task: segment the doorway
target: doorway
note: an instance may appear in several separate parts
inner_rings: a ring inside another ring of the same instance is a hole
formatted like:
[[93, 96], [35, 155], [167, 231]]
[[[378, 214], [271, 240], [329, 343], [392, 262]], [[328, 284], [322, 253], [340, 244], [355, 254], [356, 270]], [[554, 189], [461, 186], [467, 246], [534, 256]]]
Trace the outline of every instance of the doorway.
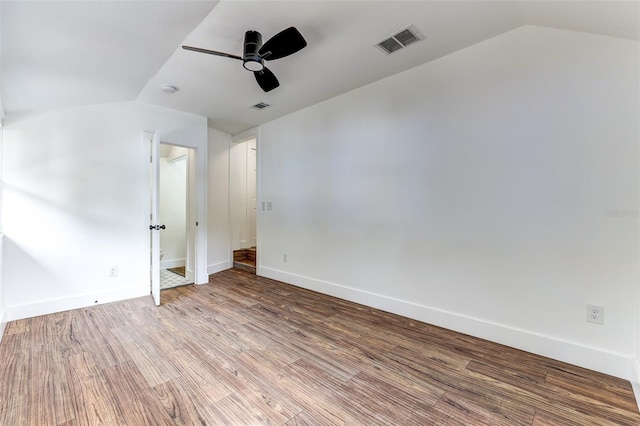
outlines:
[[253, 137], [232, 144], [230, 151], [230, 199], [233, 263], [234, 268], [245, 270], [256, 274], [257, 254], [257, 166], [257, 139]]
[[160, 234], [160, 286], [161, 290], [194, 283], [193, 250], [188, 248], [195, 246], [192, 242], [195, 235], [188, 231], [188, 219], [190, 194], [189, 187], [189, 172], [193, 165], [194, 150], [192, 149], [161, 142], [159, 152], [159, 217], [165, 227]]
[[[168, 144], [188, 148], [187, 159], [187, 252], [185, 270], [186, 274], [193, 273], [193, 283], [198, 284], [204, 284], [208, 282], [209, 278], [207, 271], [207, 222], [206, 196], [207, 192], [206, 171], [207, 146], [206, 139], [198, 140], [197, 137], [195, 143], [167, 140]], [[149, 211], [143, 220], [150, 231], [148, 244], [145, 250], [150, 259], [149, 270], [150, 292], [156, 305], [160, 305], [160, 233], [167, 229], [159, 214], [160, 182], [160, 132], [142, 131], [143, 151], [143, 164], [145, 169], [151, 173], [148, 181]], [[152, 250], [149, 256], [149, 245]]]

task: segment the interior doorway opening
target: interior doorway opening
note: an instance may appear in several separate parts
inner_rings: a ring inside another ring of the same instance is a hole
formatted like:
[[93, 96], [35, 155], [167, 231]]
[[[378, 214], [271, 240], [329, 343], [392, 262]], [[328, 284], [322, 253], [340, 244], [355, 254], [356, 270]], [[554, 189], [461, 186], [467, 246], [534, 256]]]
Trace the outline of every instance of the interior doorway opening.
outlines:
[[194, 251], [195, 246], [194, 242], [195, 234], [188, 226], [189, 222], [190, 201], [193, 196], [189, 175], [194, 166], [193, 159], [195, 153], [193, 149], [165, 143], [160, 143], [159, 158], [159, 216], [166, 227], [160, 234], [160, 286], [161, 290], [194, 283], [195, 268]]
[[[192, 142], [186, 141], [164, 141], [170, 144], [187, 148], [187, 242], [187, 255], [185, 269], [187, 274], [192, 273], [194, 284], [204, 284], [208, 282], [209, 276], [207, 270], [207, 209], [206, 202], [207, 186], [206, 175], [207, 143], [206, 139]], [[149, 213], [145, 215], [143, 223], [148, 224], [150, 249], [149, 275], [150, 281], [150, 292], [156, 305], [160, 305], [160, 234], [166, 230], [159, 213], [160, 189], [160, 140], [161, 136], [159, 132], [144, 131], [141, 133], [143, 146], [143, 167], [150, 171], [149, 188]], [[148, 245], [145, 251], [149, 249]]]
[[242, 269], [254, 273], [256, 272], [257, 256], [257, 227], [256, 223], [257, 207], [257, 142], [255, 137], [232, 144], [230, 152], [230, 199], [233, 263], [234, 268]]

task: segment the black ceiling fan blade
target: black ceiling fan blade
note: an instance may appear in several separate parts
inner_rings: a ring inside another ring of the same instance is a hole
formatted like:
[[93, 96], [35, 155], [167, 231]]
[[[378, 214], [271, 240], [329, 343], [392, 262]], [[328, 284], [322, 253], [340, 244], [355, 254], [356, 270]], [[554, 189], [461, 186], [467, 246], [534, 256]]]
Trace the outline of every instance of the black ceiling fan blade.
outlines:
[[183, 49], [197, 52], [202, 53], [219, 56], [235, 59], [240, 60], [244, 59], [243, 58], [239, 56], [226, 53], [222, 52], [214, 51], [206, 49], [196, 47], [188, 46], [183, 45], [182, 47]]
[[259, 51], [261, 57], [266, 60], [273, 60], [285, 57], [298, 51], [307, 46], [307, 43], [299, 31], [294, 27], [290, 27], [275, 35], [263, 44]]
[[253, 72], [258, 85], [264, 90], [262, 91], [268, 92], [278, 87], [279, 86], [279, 82], [276, 77], [269, 69], [265, 67], [260, 71]]

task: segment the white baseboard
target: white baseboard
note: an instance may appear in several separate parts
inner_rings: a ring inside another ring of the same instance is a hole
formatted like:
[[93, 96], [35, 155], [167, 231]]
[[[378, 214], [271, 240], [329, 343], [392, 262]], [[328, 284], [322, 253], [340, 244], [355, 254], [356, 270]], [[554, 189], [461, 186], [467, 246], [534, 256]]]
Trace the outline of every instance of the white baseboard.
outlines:
[[7, 306], [7, 319], [10, 321], [27, 318], [59, 312], [122, 300], [146, 296], [150, 294], [150, 289], [148, 285], [129, 287], [100, 292], [83, 294], [65, 298], [41, 300], [37, 302], [19, 305]]
[[0, 308], [0, 341], [1, 343], [2, 339], [8, 321], [7, 320], [7, 311]]
[[640, 411], [640, 383], [631, 381], [632, 386], [633, 390], [637, 405]]
[[262, 266], [258, 272], [259, 275], [287, 283], [403, 316], [529, 352], [632, 381], [637, 380], [638, 374], [634, 373], [635, 359], [621, 354], [613, 353], [521, 329], [476, 318], [370, 292]]
[[186, 265], [186, 259], [182, 258], [183, 259], [169, 259], [161, 261], [160, 265], [161, 269], [167, 269], [171, 268], [182, 267]]
[[208, 265], [207, 269], [207, 273], [210, 275], [213, 274], [232, 268], [232, 265], [230, 260], [226, 260], [228, 261], [219, 262], [214, 264]]
[[632, 385], [636, 402], [638, 406], [640, 412], [640, 354], [639, 357], [635, 359], [633, 364], [634, 370], [634, 377], [630, 381]]

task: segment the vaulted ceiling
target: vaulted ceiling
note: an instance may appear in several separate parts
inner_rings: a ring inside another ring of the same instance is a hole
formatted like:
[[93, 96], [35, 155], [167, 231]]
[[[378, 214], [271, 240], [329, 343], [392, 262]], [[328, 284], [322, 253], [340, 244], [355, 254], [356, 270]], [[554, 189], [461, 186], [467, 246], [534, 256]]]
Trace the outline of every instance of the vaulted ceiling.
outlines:
[[[39, 1], [1, 0], [0, 4], [1, 30], [0, 70], [2, 103], [7, 113], [100, 103], [135, 100], [207, 116], [212, 126], [230, 133], [235, 133], [446, 55], [524, 25], [537, 25], [639, 40], [640, 7], [638, 1], [366, 1], [238, 1], [226, 0], [218, 1]], [[280, 80], [281, 87], [267, 93], [262, 91], [240, 61], [183, 50], [180, 46], [184, 44], [241, 55], [244, 33], [248, 30], [261, 31], [264, 41], [288, 26], [296, 26], [308, 42], [308, 47], [293, 55], [267, 64]], [[426, 39], [388, 56], [373, 46], [378, 42], [413, 23]], [[178, 91], [172, 94], [163, 93], [161, 86], [167, 84], [177, 87]], [[259, 102], [269, 103], [270, 107], [260, 111], [249, 107]]]

